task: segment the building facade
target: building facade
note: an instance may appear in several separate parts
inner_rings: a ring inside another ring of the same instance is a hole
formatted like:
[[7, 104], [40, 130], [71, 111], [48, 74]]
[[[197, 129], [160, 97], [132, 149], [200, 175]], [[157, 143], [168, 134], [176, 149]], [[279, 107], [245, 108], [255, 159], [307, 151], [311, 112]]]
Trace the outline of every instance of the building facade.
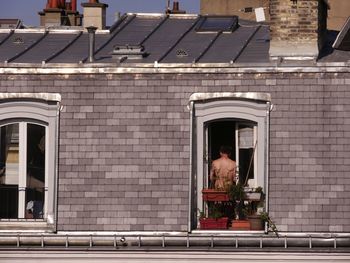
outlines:
[[[59, 244], [66, 247], [81, 242], [92, 248], [95, 238], [111, 237], [112, 246], [117, 244], [116, 237], [125, 236], [129, 246], [142, 247], [141, 236], [157, 237], [161, 247], [166, 247], [164, 236], [179, 237], [189, 247], [190, 237], [224, 238], [248, 235], [254, 242], [262, 236], [284, 248], [289, 247], [284, 239], [273, 240], [274, 234], [267, 228], [237, 230], [230, 224], [223, 230], [203, 230], [200, 225], [200, 211], [209, 213], [202, 190], [210, 187], [209, 173], [212, 160], [217, 159], [220, 145], [229, 145], [233, 147], [232, 157], [240, 168], [236, 178], [251, 189], [261, 188], [266, 195], [260, 205], [276, 226], [279, 236], [307, 238], [293, 241], [295, 246], [305, 245], [311, 249], [318, 243], [347, 251], [349, 243], [350, 222], [348, 165], [349, 161], [350, 114], [349, 101], [350, 96], [349, 51], [319, 45], [320, 35], [315, 29], [323, 23], [312, 23], [316, 27], [310, 30], [311, 37], [293, 38], [293, 43], [313, 47], [309, 54], [279, 47], [283, 52], [275, 52], [269, 43], [279, 43], [277, 22], [273, 26], [270, 42], [269, 27], [263, 24], [239, 21], [234, 17], [212, 17], [188, 15], [158, 15], [128, 14], [108, 30], [87, 33], [80, 30], [1, 31], [0, 54], [2, 62], [0, 69], [1, 187], [1, 245], [8, 246]], [[312, 8], [324, 1], [297, 1], [301, 8]], [[293, 2], [278, 0], [282, 6]], [[316, 14], [309, 19], [318, 19], [323, 16]], [[97, 47], [88, 53], [94, 43]]]

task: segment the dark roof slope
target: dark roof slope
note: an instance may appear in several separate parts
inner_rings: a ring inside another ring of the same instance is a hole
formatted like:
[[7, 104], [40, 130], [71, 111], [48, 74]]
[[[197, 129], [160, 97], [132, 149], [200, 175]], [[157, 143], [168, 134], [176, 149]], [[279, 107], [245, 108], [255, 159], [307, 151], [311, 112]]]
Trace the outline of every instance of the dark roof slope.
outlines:
[[[205, 63], [269, 63], [269, 27], [265, 24], [239, 20], [235, 17], [213, 17], [193, 15], [126, 14], [108, 30], [96, 32], [95, 57], [95, 63], [113, 63], [118, 65], [132, 63], [178, 63], [182, 64]], [[65, 28], [47, 29], [39, 28], [37, 29], [19, 29], [15, 30], [5, 29], [0, 30], [0, 63], [33, 63], [38, 64], [61, 63], [86, 63], [88, 56], [88, 33], [81, 28]], [[346, 62], [350, 60], [350, 52], [344, 52], [339, 56], [339, 51], [332, 48], [330, 43], [320, 57], [320, 61], [329, 62]], [[122, 55], [114, 53], [115, 46], [127, 49], [126, 55]], [[138, 56], [127, 56], [128, 52], [137, 52]], [[138, 52], [132, 49], [139, 47]]]

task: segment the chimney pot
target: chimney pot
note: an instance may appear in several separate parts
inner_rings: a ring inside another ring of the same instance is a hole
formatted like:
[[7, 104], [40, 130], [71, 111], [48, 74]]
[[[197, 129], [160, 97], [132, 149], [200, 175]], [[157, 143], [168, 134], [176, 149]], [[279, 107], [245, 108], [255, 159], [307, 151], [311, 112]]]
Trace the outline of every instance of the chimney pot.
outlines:
[[178, 1], [174, 1], [173, 4], [173, 11], [179, 11], [179, 2]]
[[77, 11], [77, 0], [71, 0], [71, 10], [75, 12]]
[[58, 8], [58, 0], [51, 0], [50, 4], [50, 8]]

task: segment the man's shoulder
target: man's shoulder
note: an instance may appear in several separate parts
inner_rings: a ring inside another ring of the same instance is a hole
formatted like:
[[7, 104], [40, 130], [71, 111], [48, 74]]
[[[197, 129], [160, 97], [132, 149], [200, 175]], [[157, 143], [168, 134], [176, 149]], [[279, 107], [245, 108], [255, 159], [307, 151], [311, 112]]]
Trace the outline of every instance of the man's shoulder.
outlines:
[[236, 162], [235, 161], [230, 159], [230, 163], [233, 165], [236, 165]]

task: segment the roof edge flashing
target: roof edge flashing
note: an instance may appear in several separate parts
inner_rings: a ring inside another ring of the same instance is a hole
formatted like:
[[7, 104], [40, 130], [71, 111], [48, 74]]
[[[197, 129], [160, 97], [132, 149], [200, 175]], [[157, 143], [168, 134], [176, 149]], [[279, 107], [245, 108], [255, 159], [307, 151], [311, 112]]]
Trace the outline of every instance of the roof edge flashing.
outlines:
[[126, 13], [127, 16], [131, 16], [134, 15], [138, 17], [149, 17], [154, 18], [163, 17], [170, 16], [168, 17], [181, 18], [194, 19], [198, 17], [200, 15], [196, 14], [173, 14], [155, 13], [134, 13], [130, 12], [132, 13]]
[[189, 102], [213, 100], [230, 99], [235, 100], [240, 99], [258, 101], [271, 102], [271, 96], [269, 93], [249, 92], [216, 92], [212, 93], [194, 93], [190, 96], [189, 101]]
[[61, 95], [57, 93], [0, 93], [0, 101], [4, 100], [19, 99], [28, 99], [41, 100], [48, 101], [61, 102]]

